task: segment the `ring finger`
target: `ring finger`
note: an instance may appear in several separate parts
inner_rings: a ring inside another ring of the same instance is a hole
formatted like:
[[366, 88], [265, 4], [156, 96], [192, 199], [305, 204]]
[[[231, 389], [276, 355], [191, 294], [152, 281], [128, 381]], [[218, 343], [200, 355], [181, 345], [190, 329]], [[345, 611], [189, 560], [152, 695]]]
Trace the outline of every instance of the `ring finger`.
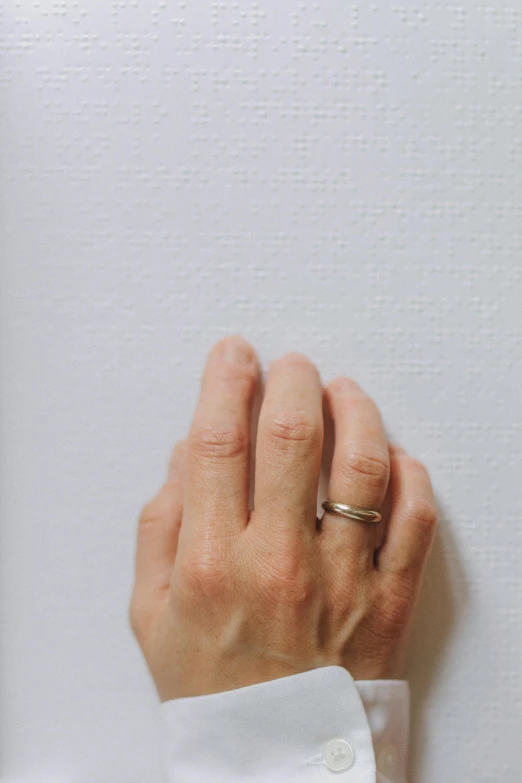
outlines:
[[[325, 395], [332, 417], [335, 433], [335, 442], [331, 473], [328, 489], [328, 498], [334, 501], [379, 511], [385, 499], [390, 473], [390, 465], [388, 444], [380, 413], [374, 402], [353, 379], [339, 378], [326, 386]], [[321, 525], [326, 537], [340, 545], [366, 565], [372, 565], [380, 525], [348, 519], [325, 511]]]

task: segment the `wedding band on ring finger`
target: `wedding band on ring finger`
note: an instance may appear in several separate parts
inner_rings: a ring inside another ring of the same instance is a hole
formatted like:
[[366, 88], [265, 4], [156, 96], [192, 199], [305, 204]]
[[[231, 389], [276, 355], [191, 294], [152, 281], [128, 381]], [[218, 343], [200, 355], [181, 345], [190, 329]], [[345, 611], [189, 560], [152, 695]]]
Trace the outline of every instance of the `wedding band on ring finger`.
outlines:
[[373, 400], [352, 379], [340, 378], [329, 384], [324, 391], [334, 426], [335, 442], [329, 485], [327, 491], [327, 500], [346, 506], [352, 506], [367, 511], [364, 520], [360, 516], [355, 520], [349, 517], [345, 520], [348, 524], [340, 525], [339, 507], [326, 509], [321, 527], [328, 536], [340, 537], [349, 550], [359, 550], [370, 563], [373, 558], [373, 552], [378, 540], [380, 528], [370, 520], [376, 520], [375, 515], [367, 516], [367, 512], [374, 510], [379, 513], [385, 500], [390, 474], [390, 463], [388, 442], [379, 410]]
[[345, 518], [372, 525], [379, 524], [382, 520], [382, 514], [377, 510], [363, 508], [356, 506], [331, 500], [328, 498], [322, 502], [322, 508], [327, 512], [338, 515]]

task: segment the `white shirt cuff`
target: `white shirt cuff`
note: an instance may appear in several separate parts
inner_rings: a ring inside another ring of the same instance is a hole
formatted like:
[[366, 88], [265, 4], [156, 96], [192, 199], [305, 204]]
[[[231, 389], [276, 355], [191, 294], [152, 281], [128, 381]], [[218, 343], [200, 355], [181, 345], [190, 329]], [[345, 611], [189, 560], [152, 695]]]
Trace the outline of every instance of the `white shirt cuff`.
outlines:
[[244, 783], [251, 780], [260, 783], [381, 783], [406, 783], [409, 727], [409, 690], [407, 682], [396, 680], [354, 681], [347, 670], [339, 666], [327, 666], [301, 673], [221, 693], [171, 700], [160, 704], [164, 719], [164, 769], [168, 783]]

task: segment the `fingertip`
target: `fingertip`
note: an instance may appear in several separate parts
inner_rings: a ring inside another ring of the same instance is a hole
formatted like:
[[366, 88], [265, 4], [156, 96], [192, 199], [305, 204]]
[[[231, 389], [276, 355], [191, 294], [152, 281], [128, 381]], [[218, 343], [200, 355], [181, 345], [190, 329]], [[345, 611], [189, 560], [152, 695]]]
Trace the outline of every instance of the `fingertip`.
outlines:
[[354, 379], [344, 376], [338, 376], [328, 383], [327, 388], [330, 392], [342, 394], [353, 392], [362, 392], [362, 388]]
[[245, 364], [258, 363], [257, 353], [251, 344], [239, 334], [231, 334], [221, 339], [213, 348], [210, 353], [218, 356], [219, 358], [234, 364]]

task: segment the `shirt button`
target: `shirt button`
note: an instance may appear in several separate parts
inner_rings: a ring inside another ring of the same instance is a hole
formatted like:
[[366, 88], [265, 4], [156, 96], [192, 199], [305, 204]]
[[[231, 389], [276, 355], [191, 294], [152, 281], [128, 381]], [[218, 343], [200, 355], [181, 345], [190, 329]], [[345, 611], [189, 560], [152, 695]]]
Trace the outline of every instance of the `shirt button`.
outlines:
[[353, 765], [355, 757], [353, 749], [349, 743], [341, 739], [334, 739], [325, 744], [323, 751], [323, 760], [326, 767], [331, 771], [338, 772], [347, 770]]
[[397, 761], [397, 748], [394, 744], [390, 744], [383, 747], [380, 751], [377, 757], [377, 768], [380, 773], [388, 777], [392, 777], [396, 773]]

